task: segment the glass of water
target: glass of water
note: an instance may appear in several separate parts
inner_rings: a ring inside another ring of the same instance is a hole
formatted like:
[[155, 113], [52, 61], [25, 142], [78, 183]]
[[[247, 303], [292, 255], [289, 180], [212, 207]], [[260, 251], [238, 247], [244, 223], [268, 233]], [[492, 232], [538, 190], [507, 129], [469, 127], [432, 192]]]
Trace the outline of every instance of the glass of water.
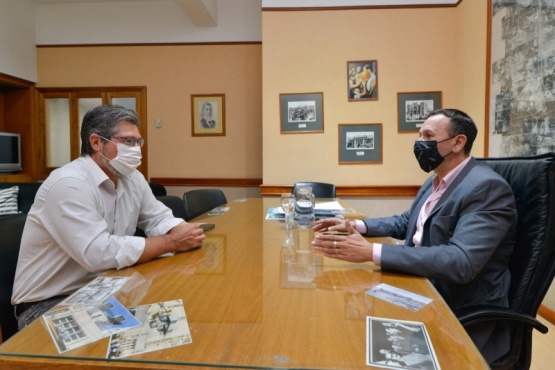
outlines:
[[281, 194], [280, 203], [285, 215], [285, 223], [283, 227], [285, 229], [289, 229], [294, 227], [294, 215], [296, 200], [294, 195], [290, 193]]

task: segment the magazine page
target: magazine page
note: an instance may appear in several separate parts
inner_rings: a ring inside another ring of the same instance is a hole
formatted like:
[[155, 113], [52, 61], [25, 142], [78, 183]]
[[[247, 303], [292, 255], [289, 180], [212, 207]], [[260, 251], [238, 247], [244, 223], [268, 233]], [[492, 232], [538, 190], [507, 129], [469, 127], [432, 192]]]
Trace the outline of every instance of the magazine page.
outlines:
[[59, 353], [62, 353], [95, 341], [121, 331], [140, 325], [140, 322], [113, 297], [110, 297], [100, 304], [90, 305], [76, 304], [46, 313], [42, 317], [55, 344]]
[[98, 277], [68, 297], [60, 303], [61, 305], [82, 304], [97, 304], [102, 302], [114, 294], [127, 282], [128, 278], [126, 277]]
[[134, 307], [128, 310], [142, 323], [138, 327], [119, 333], [112, 335], [108, 349], [107, 356], [108, 359], [114, 359], [126, 357], [138, 354], [160, 350], [166, 348], [193, 343], [192, 340], [182, 300], [176, 300]]
[[369, 316], [367, 319], [367, 365], [391, 369], [422, 369], [439, 370], [440, 368], [430, 339], [424, 324], [420, 322], [416, 322], [378, 318]]

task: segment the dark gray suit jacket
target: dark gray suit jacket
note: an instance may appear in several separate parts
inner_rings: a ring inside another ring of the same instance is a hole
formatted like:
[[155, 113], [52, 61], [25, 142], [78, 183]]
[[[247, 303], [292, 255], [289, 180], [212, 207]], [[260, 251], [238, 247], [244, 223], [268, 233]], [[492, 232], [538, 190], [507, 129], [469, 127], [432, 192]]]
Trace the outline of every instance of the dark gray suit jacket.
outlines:
[[415, 248], [412, 239], [416, 229], [416, 222], [421, 208], [432, 191], [432, 176], [424, 183], [410, 209], [402, 215], [364, 220], [368, 230], [366, 236], [389, 236], [399, 239], [405, 239], [405, 246], [382, 244], [381, 267], [384, 271], [390, 270], [413, 274], [429, 278], [451, 308], [455, 310], [470, 305], [489, 304], [507, 307], [507, 298], [510, 282], [510, 274], [507, 266], [514, 246], [514, 234], [517, 215], [514, 196], [510, 187], [504, 179], [486, 165], [479, 163], [472, 157], [469, 162], [442, 196], [430, 214], [424, 225], [421, 247]]

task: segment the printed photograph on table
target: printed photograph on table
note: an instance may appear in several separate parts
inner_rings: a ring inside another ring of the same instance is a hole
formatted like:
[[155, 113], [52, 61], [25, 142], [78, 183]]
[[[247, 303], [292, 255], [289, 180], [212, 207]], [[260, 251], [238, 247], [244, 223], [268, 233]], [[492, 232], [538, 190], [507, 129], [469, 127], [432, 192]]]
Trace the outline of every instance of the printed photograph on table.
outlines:
[[377, 60], [368, 60], [366, 61], [353, 61], [347, 62], [348, 96], [348, 100], [353, 101], [378, 100], [378, 83]]
[[417, 322], [400, 320], [394, 320], [367, 316], [367, 365], [390, 369], [422, 369], [439, 370], [440, 368], [434, 349], [425, 325], [421, 322]]
[[324, 132], [323, 103], [323, 93], [302, 93], [298, 94], [280, 94], [280, 119], [281, 133], [313, 133]]
[[374, 124], [338, 124], [339, 136], [339, 164], [381, 164], [383, 160], [382, 155], [383, 150], [382, 145], [382, 123]]
[[191, 103], [192, 121], [191, 125], [192, 129], [192, 136], [225, 136], [225, 94], [209, 94], [207, 95], [191, 95]]
[[398, 132], [418, 132], [422, 126], [428, 114], [434, 110], [441, 108], [442, 95], [441, 91], [431, 91], [429, 92], [402, 92], [398, 93]]

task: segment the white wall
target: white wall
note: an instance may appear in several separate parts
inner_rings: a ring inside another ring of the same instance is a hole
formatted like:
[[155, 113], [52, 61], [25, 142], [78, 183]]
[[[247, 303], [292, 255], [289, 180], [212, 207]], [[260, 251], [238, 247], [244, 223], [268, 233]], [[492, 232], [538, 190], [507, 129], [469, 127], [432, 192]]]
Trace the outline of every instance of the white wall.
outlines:
[[108, 2], [60, 4], [46, 4], [38, 3], [36, 7], [37, 17], [37, 45], [76, 44], [150, 43], [222, 42], [249, 41], [261, 41], [261, 0], [217, 0], [217, 27], [196, 27], [174, 0], [146, 0], [130, 2]]
[[36, 32], [35, 19], [35, 6], [30, 0], [0, 0], [0, 73], [16, 77], [33, 82], [37, 82], [36, 56], [35, 37]]

